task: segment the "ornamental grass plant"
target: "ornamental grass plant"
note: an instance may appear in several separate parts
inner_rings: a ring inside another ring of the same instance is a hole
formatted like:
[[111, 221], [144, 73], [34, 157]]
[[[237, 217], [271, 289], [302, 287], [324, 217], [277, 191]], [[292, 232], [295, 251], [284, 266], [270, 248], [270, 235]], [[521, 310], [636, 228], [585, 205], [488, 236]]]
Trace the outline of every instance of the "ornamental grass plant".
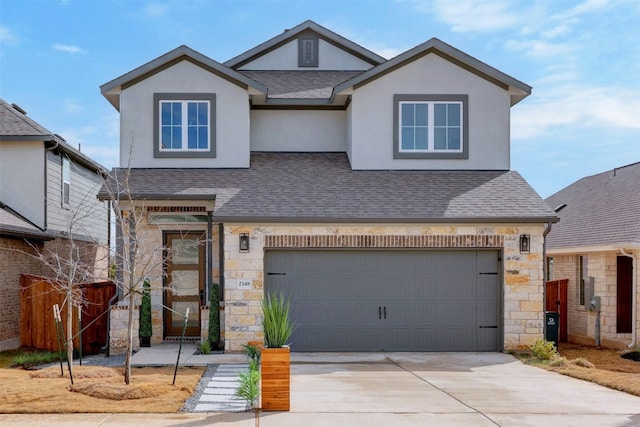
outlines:
[[289, 314], [290, 304], [290, 299], [281, 292], [277, 291], [266, 294], [262, 302], [262, 307], [264, 316], [263, 323], [263, 327], [265, 347], [270, 348], [279, 348], [286, 345], [295, 328], [295, 322], [291, 319]]

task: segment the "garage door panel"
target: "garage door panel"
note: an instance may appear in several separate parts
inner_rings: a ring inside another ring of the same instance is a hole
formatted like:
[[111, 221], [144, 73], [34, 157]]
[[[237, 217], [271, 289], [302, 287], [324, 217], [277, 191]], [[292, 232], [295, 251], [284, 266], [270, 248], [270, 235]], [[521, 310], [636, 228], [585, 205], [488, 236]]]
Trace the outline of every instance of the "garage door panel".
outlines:
[[292, 337], [292, 351], [495, 351], [499, 349], [501, 328], [479, 328], [479, 326], [497, 326], [500, 311], [499, 284], [500, 275], [479, 273], [498, 273], [498, 251], [476, 251], [362, 250], [326, 251], [267, 251], [265, 261], [265, 289], [269, 291], [277, 289], [285, 291], [291, 297], [293, 318], [298, 322], [298, 328]]

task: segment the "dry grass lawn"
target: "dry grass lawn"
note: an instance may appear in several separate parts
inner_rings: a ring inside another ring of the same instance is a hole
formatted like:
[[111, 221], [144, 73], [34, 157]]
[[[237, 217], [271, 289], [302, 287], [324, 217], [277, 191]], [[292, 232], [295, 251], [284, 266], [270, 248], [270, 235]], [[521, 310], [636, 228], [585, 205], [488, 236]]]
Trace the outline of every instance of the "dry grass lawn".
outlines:
[[559, 354], [570, 361], [577, 358], [584, 358], [593, 364], [595, 368], [586, 368], [570, 363], [565, 367], [545, 367], [549, 369], [573, 377], [596, 383], [601, 385], [635, 395], [640, 396], [640, 362], [625, 359], [621, 357], [621, 352], [617, 350], [572, 344], [559, 344]]
[[33, 371], [18, 369], [0, 369], [0, 413], [175, 413], [181, 408], [184, 402], [193, 392], [204, 371], [204, 368], [179, 368], [175, 385], [172, 385], [174, 367], [149, 367], [132, 369], [132, 384], [124, 385], [123, 368], [112, 368], [85, 366], [74, 366], [74, 386], [70, 384], [66, 367], [64, 377], [60, 377], [60, 366]]

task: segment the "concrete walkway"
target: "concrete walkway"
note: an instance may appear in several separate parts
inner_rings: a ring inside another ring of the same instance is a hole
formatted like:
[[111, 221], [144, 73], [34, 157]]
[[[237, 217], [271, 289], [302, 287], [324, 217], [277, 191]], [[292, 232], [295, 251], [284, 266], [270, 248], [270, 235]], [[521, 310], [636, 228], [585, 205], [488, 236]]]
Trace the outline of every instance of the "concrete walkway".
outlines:
[[[640, 398], [523, 364], [508, 355], [497, 353], [472, 353], [302, 354], [292, 353], [291, 412], [263, 412], [260, 416], [261, 427], [316, 426], [531, 426], [618, 426], [640, 426]], [[218, 426], [250, 427], [254, 425], [253, 413], [211, 413], [182, 414], [83, 414], [61, 415], [0, 415], [0, 426], [29, 426], [36, 425], [59, 426], [202, 426], [214, 424]]]

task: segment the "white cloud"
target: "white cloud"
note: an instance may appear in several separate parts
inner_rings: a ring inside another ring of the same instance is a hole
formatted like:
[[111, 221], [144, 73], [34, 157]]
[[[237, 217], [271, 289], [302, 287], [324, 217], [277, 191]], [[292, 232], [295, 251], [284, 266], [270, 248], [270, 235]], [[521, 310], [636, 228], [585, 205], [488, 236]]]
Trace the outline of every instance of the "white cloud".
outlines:
[[386, 59], [390, 59], [404, 52], [407, 49], [402, 49], [390, 47], [376, 46], [372, 46], [368, 48], [368, 49], [376, 53]]
[[541, 40], [518, 40], [510, 39], [505, 42], [504, 47], [508, 50], [516, 52], [521, 52], [528, 56], [535, 58], [547, 58], [554, 57], [556, 58], [565, 56], [574, 52], [575, 46], [568, 43], [553, 43]]
[[72, 114], [78, 113], [83, 111], [84, 109], [83, 107], [74, 100], [72, 99], [66, 99], [63, 101], [64, 107], [64, 109], [65, 113]]
[[64, 52], [69, 53], [75, 54], [78, 53], [86, 53], [86, 52], [77, 46], [73, 45], [69, 45], [58, 43], [54, 43], [52, 46], [53, 49]]
[[640, 115], [640, 93], [631, 91], [627, 88], [620, 87], [592, 86], [560, 86], [545, 88], [542, 96], [538, 95], [538, 101], [529, 103], [525, 102], [515, 108], [512, 113], [512, 139], [527, 139], [539, 137], [555, 128], [567, 127], [567, 132], [574, 132], [578, 130], [599, 129], [606, 131], [627, 129], [640, 130], [640, 123], [637, 119]]
[[167, 4], [155, 3], [149, 3], [143, 8], [143, 12], [145, 16], [152, 17], [157, 17], [165, 15], [169, 7]]
[[437, 0], [433, 3], [419, 2], [415, 5], [420, 12], [431, 14], [435, 13], [438, 20], [450, 25], [453, 32], [493, 32], [515, 27], [523, 21], [523, 16], [509, 10], [509, 2], [501, 0], [462, 0], [458, 1], [442, 0]]
[[0, 25], [0, 45], [15, 46], [18, 42], [19, 40], [17, 35], [8, 28], [5, 26]]

